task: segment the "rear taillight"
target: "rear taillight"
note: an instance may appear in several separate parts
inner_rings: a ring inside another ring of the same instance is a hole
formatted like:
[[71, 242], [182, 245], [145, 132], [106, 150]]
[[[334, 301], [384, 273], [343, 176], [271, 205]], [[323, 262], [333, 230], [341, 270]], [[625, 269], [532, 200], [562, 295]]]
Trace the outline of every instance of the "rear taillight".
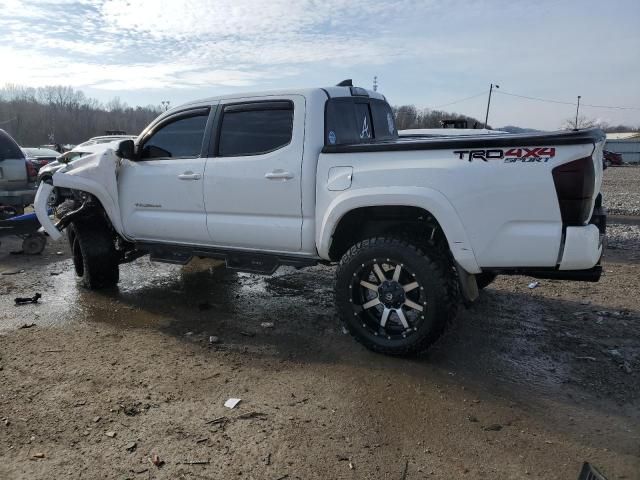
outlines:
[[593, 161], [591, 157], [586, 157], [562, 165], [554, 168], [552, 172], [556, 191], [559, 203], [563, 224], [567, 226], [577, 226], [584, 225], [588, 222], [595, 185], [595, 171]]
[[30, 182], [36, 181], [38, 174], [38, 173], [35, 167], [30, 161], [26, 160], [25, 162], [26, 166], [26, 170], [29, 183]]

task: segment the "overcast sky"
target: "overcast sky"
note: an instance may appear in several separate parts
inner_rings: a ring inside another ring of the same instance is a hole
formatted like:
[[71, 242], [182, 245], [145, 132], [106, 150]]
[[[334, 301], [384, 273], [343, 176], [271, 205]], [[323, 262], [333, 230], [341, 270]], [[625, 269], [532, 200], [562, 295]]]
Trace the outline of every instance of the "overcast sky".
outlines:
[[[116, 96], [134, 106], [170, 100], [172, 105], [205, 96], [252, 90], [332, 85], [348, 77], [356, 84], [371, 88], [373, 76], [378, 75], [379, 89], [393, 105], [412, 103], [420, 107], [437, 107], [475, 94], [480, 96], [441, 108], [484, 118], [489, 83], [498, 83], [502, 92], [572, 102], [580, 95], [584, 104], [638, 107], [630, 110], [583, 107], [584, 115], [612, 123], [640, 124], [640, 0], [580, 1], [510, 1], [400, 0], [390, 1], [318, 0], [0, 0], [0, 81], [32, 86], [56, 84], [71, 85], [104, 102]], [[498, 126], [510, 124], [547, 129], [557, 129], [563, 120], [575, 114], [575, 107], [495, 94], [488, 123]]]

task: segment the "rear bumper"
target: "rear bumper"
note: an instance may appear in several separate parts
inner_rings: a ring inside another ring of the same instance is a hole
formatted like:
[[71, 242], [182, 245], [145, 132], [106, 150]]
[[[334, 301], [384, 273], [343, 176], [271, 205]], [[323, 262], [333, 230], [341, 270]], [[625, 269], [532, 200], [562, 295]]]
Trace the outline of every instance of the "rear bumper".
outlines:
[[564, 246], [559, 267], [560, 271], [569, 270], [579, 270], [590, 269], [598, 265], [602, 256], [606, 235], [607, 212], [605, 208], [601, 206], [601, 197], [599, 196], [594, 212], [588, 225], [579, 227], [567, 227], [565, 235]]
[[21, 206], [28, 205], [33, 203], [36, 191], [35, 189], [26, 189], [22, 190], [0, 190], [0, 204], [10, 205], [15, 206]]

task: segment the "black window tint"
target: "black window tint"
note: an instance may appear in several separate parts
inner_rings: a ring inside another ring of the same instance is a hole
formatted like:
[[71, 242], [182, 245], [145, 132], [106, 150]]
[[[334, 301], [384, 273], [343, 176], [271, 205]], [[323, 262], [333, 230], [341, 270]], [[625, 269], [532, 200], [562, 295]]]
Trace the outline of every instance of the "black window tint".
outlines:
[[266, 104], [262, 107], [252, 107], [246, 110], [240, 109], [227, 111], [223, 114], [218, 151], [220, 156], [236, 156], [261, 154], [276, 150], [290, 143], [292, 137], [293, 121], [293, 107], [287, 102], [279, 102], [270, 106]]
[[383, 140], [396, 139], [398, 135], [395, 125], [395, 121], [393, 113], [387, 102], [379, 100], [371, 99], [370, 104], [373, 120], [373, 125], [376, 139]]
[[356, 119], [354, 104], [351, 99], [345, 100], [331, 100], [327, 103], [326, 114], [325, 144], [330, 145], [356, 143], [360, 141], [359, 135], [360, 133]]
[[4, 131], [0, 130], [0, 161], [7, 159], [20, 159], [25, 158], [22, 151], [14, 140]]
[[201, 152], [203, 139], [208, 116], [207, 114], [188, 117], [184, 117], [163, 126], [153, 134], [149, 139], [145, 141], [141, 154], [142, 159], [160, 158], [193, 157], [198, 157]]

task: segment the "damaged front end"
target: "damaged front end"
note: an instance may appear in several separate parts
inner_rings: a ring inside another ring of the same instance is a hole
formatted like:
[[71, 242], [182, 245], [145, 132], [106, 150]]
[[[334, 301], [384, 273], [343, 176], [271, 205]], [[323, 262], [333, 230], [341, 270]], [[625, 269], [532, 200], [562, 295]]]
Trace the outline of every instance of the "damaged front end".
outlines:
[[[51, 180], [42, 182], [36, 194], [34, 205], [37, 217], [46, 232], [55, 240], [59, 239], [62, 235], [62, 231], [73, 222], [85, 217], [102, 216], [118, 235], [122, 235], [122, 226], [118, 201], [117, 174], [121, 160], [113, 149], [108, 149], [103, 152], [87, 156], [65, 167], [54, 174]], [[49, 215], [50, 210], [54, 212], [53, 216]], [[59, 194], [64, 191], [64, 195]]]

